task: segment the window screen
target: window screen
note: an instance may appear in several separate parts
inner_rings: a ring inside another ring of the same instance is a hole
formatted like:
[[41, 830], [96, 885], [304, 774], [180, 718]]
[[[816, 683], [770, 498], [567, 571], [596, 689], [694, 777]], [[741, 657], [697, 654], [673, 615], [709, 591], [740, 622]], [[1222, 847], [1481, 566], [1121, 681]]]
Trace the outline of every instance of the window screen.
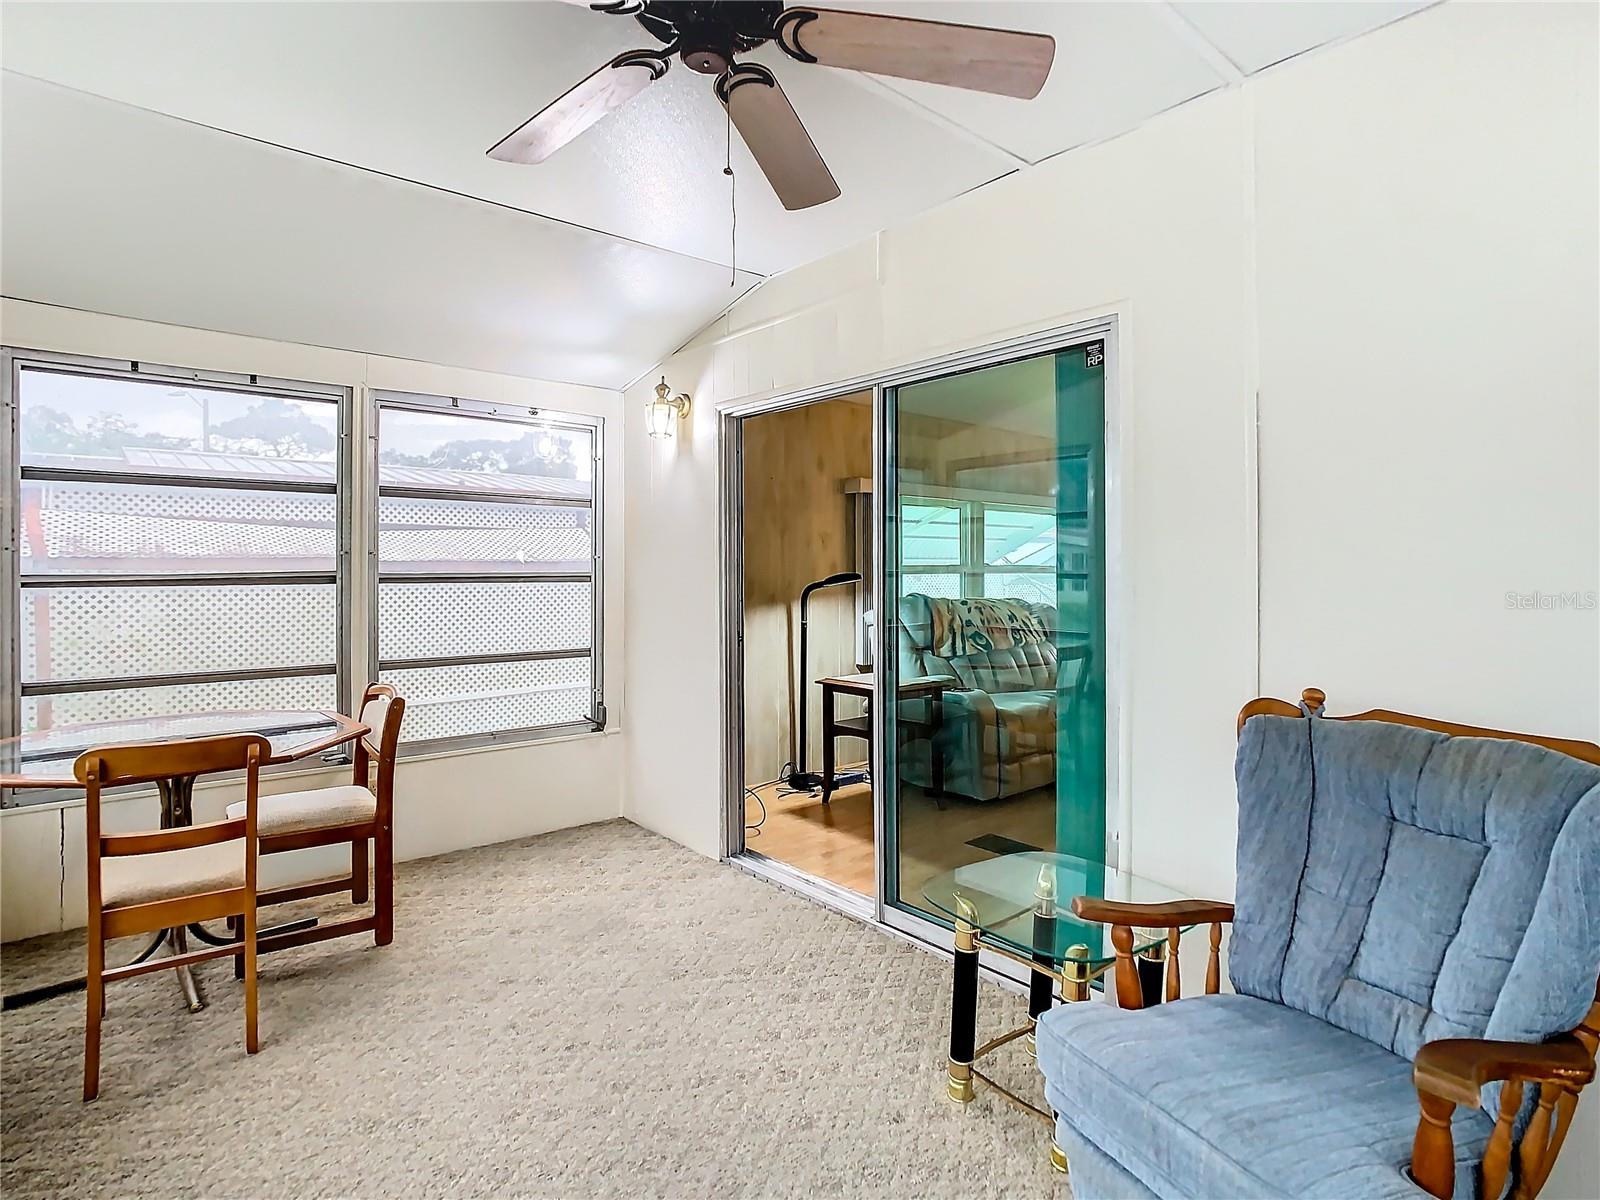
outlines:
[[125, 364], [85, 364], [12, 358], [18, 456], [10, 486], [16, 499], [15, 668], [21, 701], [12, 711], [10, 734], [75, 723], [233, 707], [338, 708], [341, 691], [341, 389], [197, 375]]
[[385, 393], [378, 396], [378, 503], [375, 638], [379, 675], [408, 698], [403, 740], [412, 743], [508, 738], [567, 726], [596, 728], [604, 722], [598, 667], [597, 423], [445, 399]]

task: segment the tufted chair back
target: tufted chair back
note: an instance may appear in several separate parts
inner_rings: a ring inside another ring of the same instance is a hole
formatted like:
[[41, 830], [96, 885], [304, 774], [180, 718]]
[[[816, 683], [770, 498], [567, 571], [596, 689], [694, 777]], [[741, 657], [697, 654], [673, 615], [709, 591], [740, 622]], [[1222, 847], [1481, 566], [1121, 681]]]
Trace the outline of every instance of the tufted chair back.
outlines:
[[1298, 1008], [1411, 1059], [1426, 1041], [1454, 1036], [1537, 1042], [1578, 1026], [1592, 1003], [1600, 958], [1600, 767], [1526, 742], [1445, 734], [1376, 720], [1342, 721], [1258, 715], [1241, 730], [1236, 767], [1239, 810], [1236, 914], [1229, 971], [1236, 991]]

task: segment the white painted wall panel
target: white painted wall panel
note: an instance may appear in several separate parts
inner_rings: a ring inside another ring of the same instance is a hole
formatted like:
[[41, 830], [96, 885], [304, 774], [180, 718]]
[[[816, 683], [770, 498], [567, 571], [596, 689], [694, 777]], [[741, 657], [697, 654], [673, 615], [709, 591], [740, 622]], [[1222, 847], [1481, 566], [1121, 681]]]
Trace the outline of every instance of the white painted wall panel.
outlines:
[[1246, 237], [1243, 106], [1238, 94], [1203, 99], [1141, 132], [1010, 178], [881, 235], [877, 242], [769, 282], [664, 369], [672, 386], [695, 392], [693, 431], [671, 443], [651, 443], [635, 420], [650, 389], [644, 381], [629, 394], [630, 523], [629, 694], [637, 710], [662, 716], [640, 722], [630, 735], [628, 815], [709, 854], [717, 850], [719, 749], [715, 403], [836, 381], [1120, 310], [1124, 368], [1117, 432], [1123, 441], [1122, 595], [1114, 617], [1126, 643], [1126, 733], [1134, 750], [1123, 773], [1132, 795], [1134, 859], [1145, 871], [1217, 892], [1232, 888], [1232, 823], [1191, 822], [1191, 812], [1231, 808], [1232, 711], [1254, 688], [1254, 532], [1249, 520]]
[[[1257, 89], [1261, 325], [1262, 669], [1268, 689], [1287, 696], [1308, 683], [1324, 687], [1336, 711], [1377, 705], [1588, 739], [1600, 732], [1600, 393], [1600, 244], [1600, 118], [1595, 101], [1600, 10], [1590, 5], [1450, 5], [1260, 79]], [[1507, 605], [1508, 592], [1588, 593], [1588, 607], [1524, 610]]]
[[[1325, 686], [1337, 711], [1380, 704], [1493, 725], [1600, 739], [1600, 613], [1592, 609], [1508, 609], [1507, 591], [1600, 592], [1600, 184], [1596, 8], [1576, 5], [1444, 5], [1175, 111], [1116, 141], [1058, 159], [892, 229], [862, 246], [766, 283], [664, 367], [672, 384], [696, 395], [696, 422], [676, 443], [649, 443], [642, 430], [643, 387], [628, 393], [630, 699], [626, 814], [708, 854], [719, 839], [715, 403], [837, 381], [1113, 309], [1123, 313], [1119, 419], [1126, 504], [1119, 527], [1126, 588], [1114, 615], [1126, 635], [1124, 757], [1133, 866], [1198, 893], [1231, 894], [1235, 816], [1231, 764], [1235, 710], [1258, 691], [1294, 698], [1305, 685]], [[1572, 1200], [1600, 1195], [1600, 1101], [1587, 1097], [1547, 1195]]]

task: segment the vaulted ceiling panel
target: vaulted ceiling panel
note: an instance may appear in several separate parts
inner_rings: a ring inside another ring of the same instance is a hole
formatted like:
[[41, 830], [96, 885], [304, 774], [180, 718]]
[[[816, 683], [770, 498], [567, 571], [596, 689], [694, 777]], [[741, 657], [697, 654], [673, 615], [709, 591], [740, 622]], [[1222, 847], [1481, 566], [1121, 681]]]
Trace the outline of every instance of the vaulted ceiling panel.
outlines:
[[[504, 203], [725, 264], [730, 260], [730, 209], [724, 165], [728, 124], [708, 79], [677, 63], [660, 82], [537, 167], [486, 159], [487, 147], [596, 68], [626, 49], [658, 45], [635, 21], [556, 3], [6, 4], [4, 64], [15, 70], [144, 107], [355, 165]], [[1010, 158], [922, 116], [851, 74], [794, 63], [768, 46], [751, 57], [773, 67], [845, 193], [839, 200], [811, 211], [786, 214], [741, 144], [735, 147], [742, 239], [739, 264], [765, 275], [809, 261], [1016, 168]]]
[[345, 168], [8, 73], [0, 93], [0, 213], [0, 289], [9, 296], [178, 324], [619, 388], [669, 352], [755, 280], [745, 275], [733, 289], [726, 268], [464, 198]]
[[907, 15], [965, 24], [982, 24], [1048, 34], [1056, 40], [1056, 58], [1050, 77], [1036, 100], [1024, 101], [911, 81], [885, 80], [888, 85], [924, 107], [968, 128], [1030, 162], [1127, 131], [1160, 112], [1223, 85], [1224, 79], [1200, 57], [1165, 5], [1146, 3], [1034, 3], [1011, 0], [955, 0], [935, 5], [902, 2], [879, 7]]
[[1395, 2], [1388, 0], [1315, 0], [1293, 3], [1241, 3], [1228, 0], [1181, 0], [1172, 6], [1246, 75], [1321, 45], [1363, 33], [1430, 6], [1439, 1]]
[[1165, 110], [1323, 42], [1353, 36], [1425, 6], [1419, 3], [1040, 3], [1023, 0], [826, 0], [826, 6], [1051, 34], [1057, 44], [1054, 68], [1039, 97], [1026, 101], [794, 62], [767, 43], [744, 57], [774, 71], [842, 190], [840, 198], [804, 211], [784, 211], [712, 93], [712, 80], [682, 64], [536, 167], [490, 160], [487, 148], [622, 50], [660, 46], [635, 18], [592, 12], [579, 2], [393, 2], [62, 3], [9, 0], [0, 5], [0, 62], [6, 69], [3, 286], [12, 294], [129, 315], [599, 384], [628, 381], [709, 321], [754, 278], [813, 261], [1029, 164], [1127, 131]]

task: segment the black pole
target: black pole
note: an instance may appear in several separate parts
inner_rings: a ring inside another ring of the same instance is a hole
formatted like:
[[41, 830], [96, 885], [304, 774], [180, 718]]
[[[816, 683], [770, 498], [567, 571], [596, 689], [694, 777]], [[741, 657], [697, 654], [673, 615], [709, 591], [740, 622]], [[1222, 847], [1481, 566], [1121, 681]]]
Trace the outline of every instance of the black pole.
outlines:
[[822, 784], [821, 777], [806, 772], [805, 765], [808, 735], [808, 615], [809, 600], [813, 592], [828, 587], [860, 582], [863, 578], [859, 573], [842, 572], [808, 584], [800, 592], [800, 647], [799, 736], [794, 769], [785, 782], [792, 788], [809, 791]]

